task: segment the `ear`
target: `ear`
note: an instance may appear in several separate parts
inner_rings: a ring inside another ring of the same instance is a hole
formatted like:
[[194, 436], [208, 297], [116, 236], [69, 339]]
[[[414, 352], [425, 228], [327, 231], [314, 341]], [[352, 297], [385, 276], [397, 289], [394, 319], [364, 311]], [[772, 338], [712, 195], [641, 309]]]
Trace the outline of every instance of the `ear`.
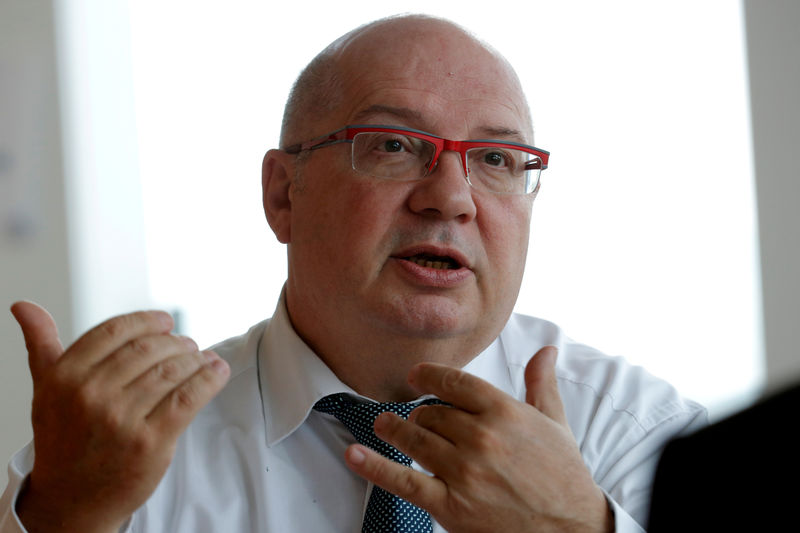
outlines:
[[292, 167], [294, 157], [282, 151], [273, 149], [267, 152], [262, 162], [262, 200], [266, 218], [277, 238], [281, 243], [288, 244], [291, 239], [291, 207], [290, 188], [293, 174]]

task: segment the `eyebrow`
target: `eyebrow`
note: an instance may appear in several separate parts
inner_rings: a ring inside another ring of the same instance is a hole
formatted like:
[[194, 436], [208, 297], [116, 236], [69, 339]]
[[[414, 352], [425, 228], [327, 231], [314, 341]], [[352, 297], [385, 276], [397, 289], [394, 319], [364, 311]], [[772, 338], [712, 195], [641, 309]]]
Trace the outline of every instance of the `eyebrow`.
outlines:
[[478, 128], [478, 131], [482, 132], [482, 135], [486, 135], [486, 139], [510, 139], [520, 143], [527, 143], [525, 136], [518, 130], [508, 128], [500, 127], [483, 126]]
[[[403, 120], [419, 122], [423, 120], [423, 115], [419, 111], [405, 107], [398, 107], [379, 104], [374, 104], [363, 110], [358, 112], [353, 118], [354, 121], [358, 122], [376, 115], [391, 115]], [[513, 140], [523, 144], [527, 142], [526, 137], [518, 130], [504, 127], [482, 126], [476, 129], [484, 139], [504, 139]]]
[[354, 121], [359, 121], [374, 115], [383, 114], [392, 115], [402, 119], [419, 121], [423, 118], [421, 112], [405, 107], [396, 107], [379, 104], [374, 104], [363, 110], [358, 112], [354, 117]]

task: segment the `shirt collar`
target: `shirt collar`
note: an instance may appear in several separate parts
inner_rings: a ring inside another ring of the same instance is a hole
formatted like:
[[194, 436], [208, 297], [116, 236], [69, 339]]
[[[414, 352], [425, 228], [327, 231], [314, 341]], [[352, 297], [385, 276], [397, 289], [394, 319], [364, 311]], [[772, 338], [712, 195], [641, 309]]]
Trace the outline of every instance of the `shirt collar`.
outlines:
[[265, 421], [267, 445], [271, 447], [287, 437], [303, 423], [316, 402], [327, 395], [342, 392], [355, 393], [352, 389], [340, 381], [330, 369], [297, 334], [293, 328], [285, 304], [285, 298], [282, 294], [277, 305], [274, 315], [265, 329], [259, 344], [257, 358], [262, 405]]

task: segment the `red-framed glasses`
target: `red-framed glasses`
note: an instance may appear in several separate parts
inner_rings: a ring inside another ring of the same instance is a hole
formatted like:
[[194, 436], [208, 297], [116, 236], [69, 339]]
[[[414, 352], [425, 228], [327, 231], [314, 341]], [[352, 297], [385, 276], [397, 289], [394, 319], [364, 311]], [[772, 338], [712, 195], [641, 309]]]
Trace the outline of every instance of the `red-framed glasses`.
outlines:
[[470, 185], [477, 189], [503, 194], [530, 194], [537, 188], [541, 171], [548, 167], [549, 152], [525, 144], [496, 140], [470, 140], [456, 141], [442, 138], [422, 131], [395, 126], [375, 125], [350, 125], [310, 141], [293, 145], [284, 149], [285, 153], [296, 154], [308, 150], [313, 150], [340, 143], [352, 143], [351, 159], [353, 170], [375, 177], [394, 180], [411, 181], [423, 179], [435, 170], [442, 151], [454, 151], [459, 153], [464, 175]]

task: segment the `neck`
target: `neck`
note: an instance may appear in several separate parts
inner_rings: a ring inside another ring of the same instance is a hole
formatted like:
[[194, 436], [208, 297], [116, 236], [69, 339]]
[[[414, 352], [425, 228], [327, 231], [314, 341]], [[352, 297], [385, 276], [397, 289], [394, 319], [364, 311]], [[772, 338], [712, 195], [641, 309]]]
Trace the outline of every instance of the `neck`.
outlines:
[[[428, 340], [423, 342], [385, 342], [381, 348], [370, 350], [366, 349], [362, 343], [353, 343], [348, 350], [324, 350], [312, 346], [317, 354], [331, 369], [339, 379], [361, 395], [382, 402], [405, 402], [418, 398], [422, 393], [409, 385], [407, 379], [409, 372], [416, 364], [424, 362], [433, 362], [459, 368], [470, 362], [480, 351], [468, 350], [454, 342], [455, 346], [443, 346], [442, 343]], [[352, 349], [353, 345], [359, 348]]]
[[468, 363], [484, 349], [483, 345], [476, 349], [474, 342], [467, 343], [462, 338], [428, 339], [389, 337], [377, 334], [374, 342], [362, 335], [352, 339], [341, 336], [341, 332], [327, 336], [319, 334], [326, 332], [321, 327], [314, 328], [310, 333], [301, 326], [292, 322], [293, 327], [298, 335], [332, 371], [340, 380], [359, 394], [380, 402], [406, 402], [417, 398], [422, 394], [408, 384], [407, 377], [412, 367], [421, 362], [432, 362], [460, 368]]

